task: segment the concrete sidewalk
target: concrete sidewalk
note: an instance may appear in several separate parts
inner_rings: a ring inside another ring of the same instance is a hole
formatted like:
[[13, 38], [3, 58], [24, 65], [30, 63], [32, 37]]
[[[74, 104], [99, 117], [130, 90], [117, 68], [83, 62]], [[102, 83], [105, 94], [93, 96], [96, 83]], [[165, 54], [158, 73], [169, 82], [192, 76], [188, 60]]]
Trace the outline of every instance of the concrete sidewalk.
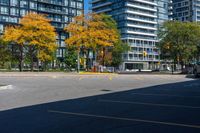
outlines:
[[84, 72], [76, 73], [72, 72], [74, 73], [68, 72], [0, 72], [0, 77], [59, 77], [74, 76], [86, 76], [84, 75], [91, 76], [102, 76], [117, 75], [116, 73], [100, 73]]
[[58, 72], [0, 72], [0, 77], [39, 77], [37, 76], [42, 77], [56, 76], [60, 76], [73, 75], [77, 75], [77, 73], [72, 73]]

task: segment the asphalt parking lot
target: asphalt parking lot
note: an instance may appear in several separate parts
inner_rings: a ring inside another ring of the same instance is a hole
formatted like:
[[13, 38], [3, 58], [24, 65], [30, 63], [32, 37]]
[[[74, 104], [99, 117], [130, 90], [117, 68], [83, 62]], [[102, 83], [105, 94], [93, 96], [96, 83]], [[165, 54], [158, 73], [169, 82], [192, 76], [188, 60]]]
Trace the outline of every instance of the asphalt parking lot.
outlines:
[[160, 132], [165, 133], [200, 133], [200, 83], [199, 79], [195, 79], [187, 78], [183, 75], [127, 75], [123, 75], [83, 76], [75, 75], [77, 76], [37, 77], [12, 77], [0, 76], [1, 84], [9, 84], [13, 86], [7, 90], [0, 90], [0, 133], [134, 133], [156, 133]]

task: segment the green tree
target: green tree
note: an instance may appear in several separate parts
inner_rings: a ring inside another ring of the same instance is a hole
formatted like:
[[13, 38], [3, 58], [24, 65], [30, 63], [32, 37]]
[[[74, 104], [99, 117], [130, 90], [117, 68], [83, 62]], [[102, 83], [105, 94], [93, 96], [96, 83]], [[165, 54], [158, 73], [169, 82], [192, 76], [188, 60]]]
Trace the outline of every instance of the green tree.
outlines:
[[11, 52], [8, 46], [8, 43], [2, 40], [4, 39], [0, 38], [0, 68], [4, 68], [5, 67], [5, 63], [8, 62], [12, 61], [11, 60]]
[[72, 68], [76, 68], [77, 66], [76, 67], [77, 63], [77, 55], [76, 48], [72, 47], [68, 47], [65, 57], [65, 60], [64, 61], [68, 70], [71, 71]]
[[174, 63], [176, 62], [180, 62], [183, 70], [183, 65], [187, 63], [192, 60], [193, 60], [194, 56], [194, 54], [197, 50], [197, 46], [200, 42], [200, 26], [198, 23], [194, 22], [187, 22], [171, 21], [167, 21], [169, 22], [165, 22], [159, 31], [159, 35], [160, 41], [159, 46], [161, 50], [163, 57], [164, 58], [168, 58], [174, 61]]
[[112, 66], [117, 67], [121, 64], [123, 60], [122, 59], [122, 55], [123, 53], [128, 51], [130, 48], [130, 46], [128, 44], [124, 43], [121, 41], [120, 42], [116, 44], [112, 51]]

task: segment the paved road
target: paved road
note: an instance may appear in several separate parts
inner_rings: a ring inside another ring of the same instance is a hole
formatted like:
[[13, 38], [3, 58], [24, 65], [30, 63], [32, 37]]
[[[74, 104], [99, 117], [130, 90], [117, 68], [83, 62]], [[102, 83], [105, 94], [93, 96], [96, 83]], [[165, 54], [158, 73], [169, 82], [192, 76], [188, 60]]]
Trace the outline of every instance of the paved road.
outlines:
[[4, 84], [11, 85], [6, 89], [0, 89], [0, 133], [84, 133], [135, 133], [156, 133], [160, 132], [165, 133], [191, 133], [200, 132], [200, 81], [185, 77], [184, 75], [127, 75], [55, 75], [57, 76], [51, 75], [39, 76], [18, 76], [16, 75], [7, 77], [4, 75], [0, 77], [0, 84]]

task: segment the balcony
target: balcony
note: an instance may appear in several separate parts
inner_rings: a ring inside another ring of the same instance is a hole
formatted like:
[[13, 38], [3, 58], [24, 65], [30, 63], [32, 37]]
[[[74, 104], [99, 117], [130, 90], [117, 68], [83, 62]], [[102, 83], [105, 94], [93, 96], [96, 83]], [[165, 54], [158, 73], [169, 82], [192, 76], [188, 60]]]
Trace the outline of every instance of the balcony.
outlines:
[[37, 1], [43, 3], [47, 4], [51, 4], [56, 5], [63, 6], [65, 5], [61, 2], [58, 2], [54, 0], [39, 0]]
[[157, 28], [144, 26], [143, 25], [139, 25], [128, 23], [127, 22], [126, 26], [131, 27], [144, 29], [155, 30], [156, 32]]
[[148, 5], [153, 5], [157, 6], [157, 3], [155, 2], [151, 2], [143, 0], [134, 0], [141, 3], [150, 4]]
[[157, 16], [155, 15], [149, 14], [145, 12], [137, 12], [133, 10], [126, 9], [125, 12], [126, 13], [128, 13], [136, 15], [145, 16], [146, 17], [157, 18]]
[[89, 3], [91, 4], [96, 3], [102, 0], [90, 0]]
[[93, 12], [98, 13], [104, 13], [109, 11], [113, 11], [112, 10], [111, 8], [107, 8], [107, 9], [96, 11]]
[[157, 21], [152, 21], [139, 18], [132, 17], [130, 16], [126, 16], [125, 19], [130, 20], [141, 22], [143, 22], [153, 24], [157, 24]]
[[156, 37], [157, 35], [152, 33], [148, 33], [135, 31], [126, 30], [125, 32], [131, 34], [141, 35], [150, 36]]
[[[135, 5], [130, 3], [126, 3], [125, 6], [129, 7], [133, 7], [136, 8], [150, 11], [157, 12], [157, 9], [153, 8], [144, 7], [139, 5]], [[156, 6], [155, 5], [155, 7], [156, 7]]]
[[102, 7], [107, 6], [112, 4], [112, 2], [105, 2], [107, 3], [102, 3], [92, 7], [92, 9], [94, 9]]
[[52, 9], [53, 8], [48, 8], [38, 7], [38, 11], [47, 12], [47, 13], [60, 14], [66, 14], [64, 11]]

